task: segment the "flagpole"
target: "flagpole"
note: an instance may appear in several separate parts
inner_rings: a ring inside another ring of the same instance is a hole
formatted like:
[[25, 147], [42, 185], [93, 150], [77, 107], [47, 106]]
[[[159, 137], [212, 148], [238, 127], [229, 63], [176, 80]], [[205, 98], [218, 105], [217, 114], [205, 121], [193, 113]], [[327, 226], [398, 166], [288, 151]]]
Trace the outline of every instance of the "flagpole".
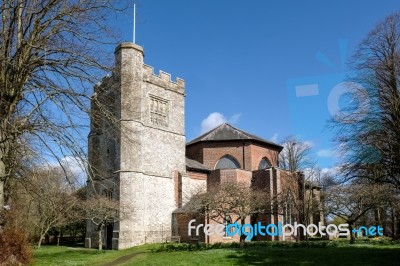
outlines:
[[133, 43], [136, 43], [136, 1], [134, 0], [133, 13], [134, 13], [133, 16]]

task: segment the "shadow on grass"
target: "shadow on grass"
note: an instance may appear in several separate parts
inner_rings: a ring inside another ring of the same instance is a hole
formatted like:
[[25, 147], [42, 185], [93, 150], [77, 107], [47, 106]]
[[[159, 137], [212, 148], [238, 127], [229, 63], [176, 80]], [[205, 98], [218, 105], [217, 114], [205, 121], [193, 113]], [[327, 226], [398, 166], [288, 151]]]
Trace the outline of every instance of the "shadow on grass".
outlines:
[[45, 261], [50, 261], [59, 258], [59, 259], [68, 258], [83, 258], [87, 256], [94, 255], [94, 256], [105, 253], [105, 251], [100, 251], [93, 249], [86, 249], [82, 247], [74, 246], [75, 247], [58, 246], [60, 247], [54, 246], [43, 246], [40, 248], [34, 248], [34, 260]]
[[287, 243], [267, 243], [251, 243], [241, 250], [237, 245], [231, 244], [227, 247], [222, 245], [209, 246], [205, 245], [192, 246], [185, 244], [163, 245], [157, 244], [140, 246], [120, 251], [100, 251], [92, 249], [83, 249], [79, 247], [67, 247], [45, 246], [40, 250], [35, 251], [35, 265], [133, 265], [231, 265], [356, 265], [368, 266], [373, 265], [400, 265], [400, 244], [386, 245], [359, 244], [352, 246], [331, 246], [316, 244], [310, 246], [298, 245]]
[[241, 250], [236, 250], [236, 254], [230, 254], [226, 256], [234, 265], [361, 265], [365, 266], [372, 265], [400, 265], [400, 247], [389, 247], [358, 246], [354, 247], [338, 247], [316, 248], [293, 248], [261, 247], [254, 247]]

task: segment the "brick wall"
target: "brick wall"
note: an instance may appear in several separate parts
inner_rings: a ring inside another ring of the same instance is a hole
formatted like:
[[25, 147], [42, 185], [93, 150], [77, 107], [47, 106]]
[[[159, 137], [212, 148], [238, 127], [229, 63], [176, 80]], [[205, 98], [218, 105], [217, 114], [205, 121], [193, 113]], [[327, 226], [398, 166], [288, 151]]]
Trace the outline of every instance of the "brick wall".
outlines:
[[205, 180], [207, 179], [208, 174], [204, 172], [190, 171], [191, 170], [187, 171], [187, 175], [188, 174], [190, 178], [194, 179]]
[[252, 172], [252, 186], [255, 188], [261, 189], [265, 189], [269, 190], [270, 188], [270, 170], [262, 169], [264, 170], [257, 170]]
[[252, 178], [252, 172], [244, 170], [238, 169], [220, 169], [218, 170], [213, 170], [208, 177], [207, 181], [207, 185], [208, 189], [212, 188], [221, 183], [226, 182], [242, 182], [247, 183], [250, 187]]
[[[260, 214], [255, 214], [255, 216], [253, 218], [253, 224], [260, 222], [264, 226], [266, 226], [271, 223], [272, 220], [271, 215], [267, 214], [259, 213]], [[267, 241], [272, 240], [272, 236], [266, 234], [266, 236], [263, 236], [258, 234], [257, 236], [254, 236], [253, 240], [256, 241]]]
[[278, 167], [278, 159], [279, 151], [274, 149], [268, 148], [259, 144], [253, 142], [250, 146], [251, 166], [251, 171], [257, 170], [260, 162], [263, 158], [267, 158], [274, 167]]
[[248, 170], [247, 168], [246, 161], [244, 161], [243, 153], [249, 153], [248, 146], [240, 141], [226, 141], [222, 142], [212, 142], [203, 144], [203, 164], [213, 170], [219, 159], [225, 155], [229, 155], [235, 158], [240, 165], [240, 168]]
[[190, 220], [194, 219], [197, 221], [191, 225], [193, 226], [197, 226], [199, 224], [203, 224], [204, 226], [205, 222], [204, 215], [198, 214], [178, 213], [174, 213], [173, 215], [176, 220], [177, 226], [177, 232], [173, 232], [176, 236], [180, 236], [180, 241], [186, 243], [190, 243], [205, 242], [205, 235], [203, 230], [199, 230], [200, 235], [196, 236], [193, 231], [191, 236], [189, 236], [188, 231], [188, 225], [190, 221]]
[[236, 141], [201, 142], [186, 146], [186, 156], [203, 164], [213, 170], [219, 159], [224, 156], [229, 155], [235, 158], [240, 165], [240, 168], [246, 170], [251, 171], [258, 170], [259, 163], [263, 158], [267, 158], [275, 168], [278, 164], [278, 150], [272, 148], [266, 145], [263, 145], [249, 141], [236, 140]]
[[204, 143], [199, 142], [201, 143], [196, 143], [192, 145], [188, 146], [186, 146], [186, 157], [190, 159], [195, 160], [201, 163], [203, 163], [203, 147]]

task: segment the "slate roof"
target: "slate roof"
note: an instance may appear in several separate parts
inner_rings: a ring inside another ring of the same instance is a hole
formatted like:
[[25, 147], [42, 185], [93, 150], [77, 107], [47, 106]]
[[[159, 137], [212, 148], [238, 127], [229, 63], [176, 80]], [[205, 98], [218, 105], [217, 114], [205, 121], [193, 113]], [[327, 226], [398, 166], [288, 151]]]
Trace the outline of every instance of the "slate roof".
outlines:
[[194, 139], [186, 144], [188, 146], [199, 142], [206, 141], [215, 141], [238, 140], [250, 140], [269, 145], [279, 149], [279, 151], [283, 149], [282, 146], [259, 137], [246, 132], [242, 130], [236, 128], [229, 124], [225, 123], [198, 137]]
[[204, 172], [209, 172], [211, 169], [208, 168], [204, 165], [194, 160], [187, 158], [186, 159], [186, 167], [187, 169], [196, 170]]

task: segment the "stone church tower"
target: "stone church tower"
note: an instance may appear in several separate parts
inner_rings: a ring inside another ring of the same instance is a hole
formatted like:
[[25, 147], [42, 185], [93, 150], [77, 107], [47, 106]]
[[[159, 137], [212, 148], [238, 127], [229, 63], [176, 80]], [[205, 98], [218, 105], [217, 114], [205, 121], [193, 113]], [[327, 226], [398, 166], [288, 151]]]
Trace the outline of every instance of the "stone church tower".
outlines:
[[[95, 93], [92, 98], [92, 111], [91, 131], [89, 135], [89, 162], [91, 173], [88, 183], [89, 190], [120, 200], [121, 217], [118, 221], [108, 225], [104, 233], [104, 242], [106, 246], [115, 249], [126, 248], [148, 242], [161, 242], [164, 237], [171, 236], [172, 226], [172, 213], [177, 206], [174, 190], [176, 181], [186, 172], [185, 159], [184, 103], [185, 84], [182, 79], [177, 78], [176, 82], [171, 81], [171, 76], [164, 72], [160, 71], [159, 75], [154, 75], [152, 67], [144, 64], [143, 48], [133, 43], [121, 43], [115, 50], [115, 68], [112, 75], [105, 77], [100, 85], [95, 87]], [[95, 246], [97, 233], [93, 224], [88, 221], [86, 246]]]

